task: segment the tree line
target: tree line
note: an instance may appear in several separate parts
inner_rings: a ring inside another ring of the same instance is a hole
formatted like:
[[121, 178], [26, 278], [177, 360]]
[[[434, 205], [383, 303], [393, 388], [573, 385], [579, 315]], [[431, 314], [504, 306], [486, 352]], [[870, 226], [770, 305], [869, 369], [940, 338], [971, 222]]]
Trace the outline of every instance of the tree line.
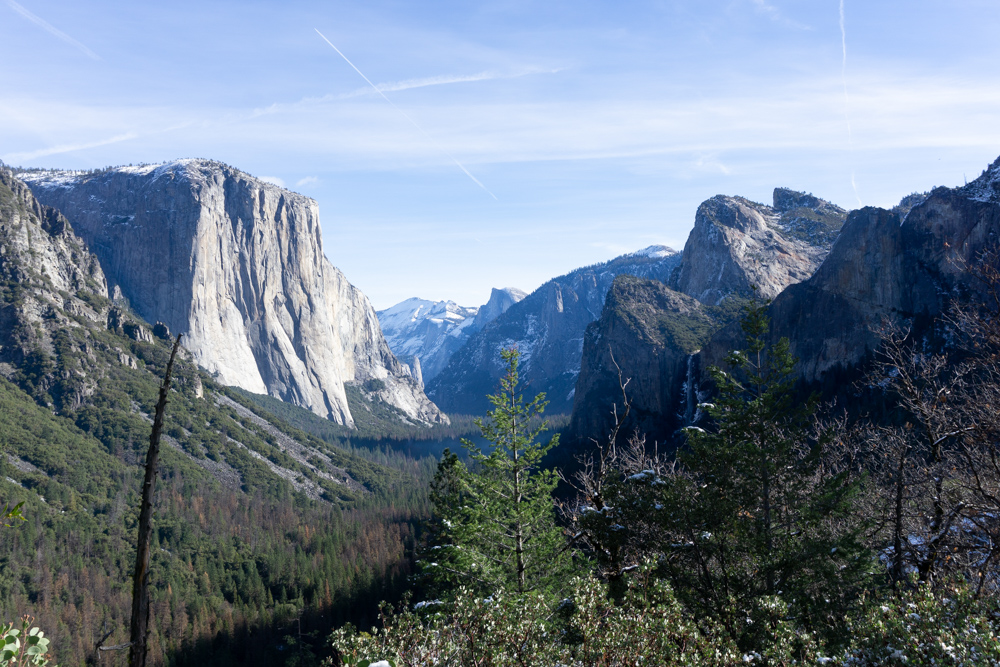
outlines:
[[[743, 309], [743, 344], [711, 372], [714, 396], [698, 406], [702, 418], [685, 429], [677, 452], [660, 452], [639, 434], [620, 434], [630, 406], [626, 376], [611, 432], [580, 457], [575, 472], [545, 470], [541, 457], [558, 442], [527, 426], [527, 418], [544, 410], [543, 396], [526, 403], [518, 385], [517, 351], [504, 352], [508, 372], [481, 427], [487, 448], [468, 442], [468, 464], [446, 451], [431, 486], [432, 516], [419, 552], [412, 597], [399, 607], [383, 606], [380, 625], [365, 633], [347, 625], [330, 638], [336, 653], [329, 664], [455, 665], [807, 665], [1000, 664], [1000, 321], [1000, 259], [993, 253], [971, 268], [985, 298], [958, 305], [922, 333], [885, 322], [875, 361], [855, 388], [860, 405], [875, 396], [883, 406], [875, 415], [844, 411], [798, 391], [788, 340], [772, 341], [766, 303], [754, 299]], [[559, 476], [570, 495], [554, 496]]]

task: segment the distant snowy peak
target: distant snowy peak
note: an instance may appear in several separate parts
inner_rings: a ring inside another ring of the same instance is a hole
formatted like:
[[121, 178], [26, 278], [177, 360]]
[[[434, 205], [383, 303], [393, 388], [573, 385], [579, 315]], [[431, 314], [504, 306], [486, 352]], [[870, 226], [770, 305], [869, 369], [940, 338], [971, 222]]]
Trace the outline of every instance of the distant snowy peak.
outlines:
[[463, 307], [452, 301], [433, 301], [417, 298], [411, 298], [376, 313], [388, 346], [398, 358], [413, 369], [419, 364], [423, 381], [428, 381], [444, 368], [453, 353], [463, 346], [471, 335], [507, 310], [510, 306], [524, 298], [525, 293], [515, 288], [493, 289], [489, 302], [481, 307]]
[[651, 245], [641, 250], [625, 255], [627, 257], [645, 257], [659, 259], [670, 257], [678, 254], [680, 252], [664, 245]]
[[388, 339], [390, 330], [400, 332], [405, 331], [425, 320], [438, 324], [450, 323], [454, 325], [459, 325], [468, 319], [476, 316], [479, 309], [474, 307], [470, 308], [461, 306], [452, 301], [433, 301], [417, 298], [410, 298], [387, 309], [377, 312], [378, 317], [384, 333]]

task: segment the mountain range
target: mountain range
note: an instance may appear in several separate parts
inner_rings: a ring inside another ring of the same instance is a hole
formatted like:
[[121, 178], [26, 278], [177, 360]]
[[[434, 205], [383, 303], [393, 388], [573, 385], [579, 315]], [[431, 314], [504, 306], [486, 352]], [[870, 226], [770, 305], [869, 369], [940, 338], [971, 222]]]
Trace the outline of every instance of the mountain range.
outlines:
[[427, 384], [427, 395], [446, 412], [482, 415], [490, 406], [485, 396], [494, 392], [504, 369], [499, 353], [501, 349], [515, 347], [520, 351], [520, 374], [530, 393], [546, 392], [551, 412], [568, 413], [572, 407], [574, 387], [579, 372], [585, 327], [600, 315], [607, 292], [616, 276], [626, 274], [666, 280], [677, 267], [681, 255], [664, 246], [656, 246], [606, 262], [579, 269], [548, 281], [470, 337], [463, 347], [453, 354], [444, 369]]
[[480, 307], [463, 307], [451, 301], [441, 301], [435, 302], [417, 298], [410, 298], [385, 310], [377, 311], [379, 322], [389, 347], [400, 360], [410, 365], [421, 384], [434, 378], [447, 364], [452, 355], [465, 344], [469, 337], [481, 330], [489, 323], [527, 295], [523, 291], [511, 287], [499, 289], [494, 288], [488, 302]]
[[[12, 619], [29, 611], [52, 638], [62, 664], [86, 664], [102, 635], [111, 644], [126, 642], [139, 494], [154, 405], [172, 344], [166, 324], [146, 321], [122, 299], [110, 299], [105, 266], [62, 213], [39, 202], [27, 185], [0, 166], [0, 497], [11, 505], [24, 501], [25, 524], [11, 529], [0, 545], [4, 576], [0, 585], [0, 616]], [[419, 518], [428, 468], [400, 454], [354, 447], [345, 439], [316, 437], [267, 411], [249, 394], [224, 385], [196, 363], [193, 351], [183, 349], [175, 365], [160, 457], [151, 581], [156, 622], [150, 641], [152, 662], [183, 664], [276, 664], [289, 619], [310, 608], [299, 620], [304, 632], [329, 629], [335, 619], [375, 613], [372, 603], [405, 579], [404, 551]], [[308, 426], [311, 419], [335, 426], [304, 409], [282, 402], [286, 416]], [[354, 399], [348, 405], [354, 412], [373, 410], [376, 405]]]
[[[372, 620], [368, 603], [402, 587], [435, 462], [402, 454], [415, 438], [461, 438], [444, 413], [482, 415], [500, 376], [499, 349], [518, 347], [528, 394], [546, 391], [552, 412], [570, 414], [566, 438], [577, 443], [605, 437], [624, 391], [633, 405], [624, 431], [638, 430], [657, 442], [675, 441], [678, 428], [698, 421], [698, 405], [710, 391], [705, 370], [741, 343], [737, 318], [747, 297], [768, 298], [773, 339], [788, 338], [803, 388], [831, 392], [875, 354], [883, 322], [903, 327], [931, 345], [934, 318], [981, 290], [968, 268], [1000, 238], [1000, 158], [966, 186], [909, 195], [892, 209], [868, 207], [848, 212], [812, 195], [777, 187], [770, 205], [722, 194], [702, 203], [682, 253], [659, 245], [554, 278], [530, 294], [498, 288], [480, 308], [412, 299], [380, 312], [324, 256], [316, 203], [215, 161], [194, 160], [84, 172], [0, 170], [0, 480], [7, 498], [23, 501], [31, 521], [1, 545], [0, 612], [8, 617], [32, 608], [71, 661], [83, 662], [107, 625], [122, 642], [136, 505], [140, 464], [148, 439], [150, 415], [173, 335], [184, 334], [165, 427], [154, 561], [157, 625], [153, 646], [164, 662], [187, 651], [191, 664], [209, 664], [222, 654], [247, 665], [274, 659], [291, 622], [325, 631], [335, 619]], [[295, 615], [308, 606], [318, 617]]]

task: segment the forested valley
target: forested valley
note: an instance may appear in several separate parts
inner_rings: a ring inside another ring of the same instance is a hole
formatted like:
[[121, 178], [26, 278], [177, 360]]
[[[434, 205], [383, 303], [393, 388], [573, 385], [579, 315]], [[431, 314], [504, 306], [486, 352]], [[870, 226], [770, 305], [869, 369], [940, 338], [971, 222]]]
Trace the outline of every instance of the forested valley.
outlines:
[[[291, 329], [345, 312], [359, 319], [346, 330], [324, 329], [355, 354], [352, 379], [289, 371], [304, 350], [291, 345], [276, 359], [257, 332], [237, 341], [288, 402], [234, 387], [195, 361], [208, 343], [195, 341], [175, 359], [170, 388], [161, 390], [177, 339], [165, 323], [143, 318], [58, 210], [40, 204], [12, 171], [0, 169], [0, 429], [4, 527], [0, 527], [0, 610], [8, 663], [127, 664], [143, 470], [161, 394], [167, 399], [152, 517], [148, 662], [171, 665], [627, 665], [1000, 664], [998, 558], [1000, 554], [1000, 421], [1000, 260], [985, 228], [996, 225], [999, 161], [968, 187], [932, 192], [910, 210], [862, 209], [849, 215], [829, 255], [805, 282], [769, 286], [772, 302], [748, 278], [762, 267], [756, 256], [739, 256], [741, 272], [718, 303], [706, 306], [656, 279], [607, 275], [610, 293], [599, 323], [563, 306], [570, 287], [550, 285], [542, 311], [521, 312], [527, 333], [544, 312], [575, 313], [585, 362], [596, 364], [615, 382], [600, 420], [545, 414], [548, 398], [521, 377], [531, 344], [497, 350], [502, 373], [483, 417], [443, 415], [424, 393], [415, 371], [396, 360], [381, 337], [372, 307], [331, 267], [319, 263], [299, 278], [324, 276], [345, 301], [309, 315], [314, 299], [298, 300]], [[694, 237], [715, 238], [738, 223], [773, 241], [787, 212], [724, 196], [705, 203]], [[264, 187], [224, 165], [192, 162], [142, 170], [152, 188], [165, 173], [208, 187], [230, 177], [236, 190]], [[79, 176], [88, 189], [139, 176], [124, 169]], [[276, 220], [301, 233], [309, 202]], [[129, 218], [113, 217], [100, 231], [131, 234]], [[807, 250], [774, 242], [775, 262]], [[510, 318], [480, 332], [485, 340], [521, 314], [511, 305]], [[195, 313], [206, 328], [221, 317], [208, 311]], [[776, 189], [778, 201], [810, 196]], [[284, 206], [281, 190], [257, 191]], [[652, 424], [667, 436], [652, 436], [635, 425]], [[309, 411], [307, 393], [325, 387]], [[600, 423], [582, 436], [571, 427]]]

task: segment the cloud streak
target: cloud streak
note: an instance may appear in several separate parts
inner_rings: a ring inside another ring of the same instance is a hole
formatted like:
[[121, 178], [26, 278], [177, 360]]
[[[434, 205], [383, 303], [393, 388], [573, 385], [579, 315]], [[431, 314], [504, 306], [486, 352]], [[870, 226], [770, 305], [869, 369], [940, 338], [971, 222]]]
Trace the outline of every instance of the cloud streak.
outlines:
[[[552, 74], [562, 71], [558, 68], [554, 69], [546, 69], [533, 67], [511, 72], [485, 71], [468, 75], [441, 75], [437, 76], [411, 79], [395, 82], [378, 83], [373, 86], [376, 92], [395, 92], [432, 86], [518, 78], [535, 74]], [[339, 95], [338, 99], [347, 99], [372, 94], [372, 90], [368, 88], [360, 88], [360, 89]]]
[[8, 6], [22, 17], [40, 27], [47, 32], [64, 42], [71, 45], [79, 50], [88, 57], [94, 60], [102, 60], [99, 56], [86, 46], [50, 24], [43, 19], [28, 10], [14, 0], [7, 0]]
[[[839, 5], [839, 23], [842, 40], [842, 71], [841, 75], [843, 87], [844, 101], [844, 113], [848, 134], [849, 148], [853, 156], [854, 147], [852, 130], [849, 111], [850, 105], [848, 93], [846, 74], [847, 55], [846, 42], [845, 11], [844, 0], [840, 0]], [[863, 206], [857, 187], [855, 177], [855, 173], [852, 167], [851, 178], [851, 184], [859, 206]]]
[[[328, 39], [316, 28], [317, 34], [328, 44], [388, 103], [409, 121], [422, 133], [429, 139], [433, 141], [428, 133], [414, 120], [397, 106], [374, 84]], [[444, 149], [439, 147], [440, 150], [444, 153], [474, 182], [496, 200], [496, 196], [454, 157]]]
[[131, 132], [123, 134], [106, 139], [93, 142], [78, 144], [64, 144], [31, 151], [10, 153], [3, 156], [3, 160], [8, 163], [16, 161], [25, 161], [53, 155], [91, 149], [134, 139], [138, 138], [138, 134]]

